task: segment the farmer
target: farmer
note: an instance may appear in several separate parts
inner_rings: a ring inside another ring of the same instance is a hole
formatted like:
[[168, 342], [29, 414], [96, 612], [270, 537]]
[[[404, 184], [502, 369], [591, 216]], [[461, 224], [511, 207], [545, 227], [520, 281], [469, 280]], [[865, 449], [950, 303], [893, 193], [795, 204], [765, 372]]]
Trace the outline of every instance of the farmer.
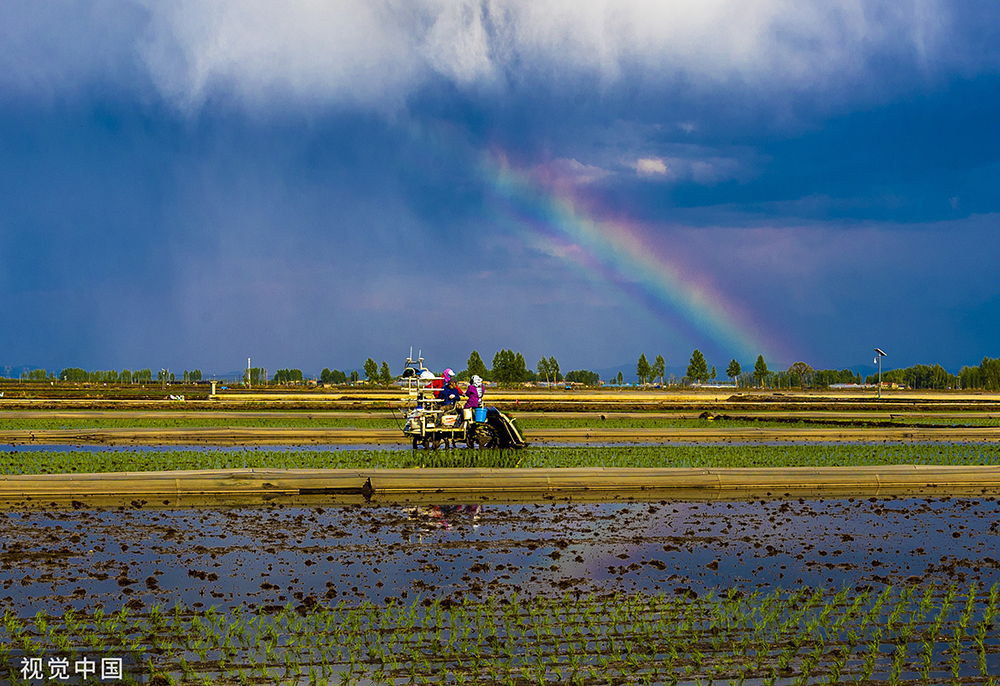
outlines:
[[454, 376], [454, 371], [450, 368], [446, 368], [442, 373], [440, 378], [435, 378], [430, 388], [434, 389], [435, 393], [434, 397], [440, 399], [443, 397], [443, 391]]
[[468, 399], [465, 405], [466, 409], [475, 409], [481, 406], [483, 395], [483, 381], [480, 376], [474, 375], [465, 393]]
[[433, 377], [434, 379], [430, 386], [430, 387], [434, 392], [434, 397], [440, 399], [444, 388], [447, 384], [453, 374], [453, 370], [447, 367], [442, 374], [441, 378]]
[[453, 407], [456, 401], [463, 395], [462, 391], [458, 388], [453, 376], [452, 369], [446, 369], [443, 375], [444, 387], [439, 394], [439, 398], [442, 402], [442, 407]]

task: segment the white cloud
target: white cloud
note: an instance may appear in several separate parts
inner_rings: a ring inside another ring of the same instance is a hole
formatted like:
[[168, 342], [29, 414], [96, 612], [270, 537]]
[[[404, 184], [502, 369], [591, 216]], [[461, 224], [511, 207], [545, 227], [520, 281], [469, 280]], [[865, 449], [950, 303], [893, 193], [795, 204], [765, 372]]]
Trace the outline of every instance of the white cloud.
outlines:
[[691, 181], [703, 185], [710, 185], [729, 180], [744, 180], [752, 176], [752, 170], [736, 159], [716, 156], [694, 156], [690, 157], [650, 157], [640, 158], [633, 162], [626, 162], [625, 166], [634, 169], [640, 176], [667, 181]]
[[494, 77], [494, 65], [490, 56], [489, 38], [484, 23], [483, 3], [468, 0], [456, 2], [444, 2], [424, 40], [421, 51], [433, 68], [460, 84], [465, 85], [480, 81], [492, 81]]
[[638, 173], [645, 175], [667, 175], [668, 169], [662, 158], [641, 158], [636, 161], [634, 167]]
[[136, 77], [128, 72], [146, 70], [158, 89], [180, 105], [197, 106], [216, 86], [249, 102], [293, 98], [396, 108], [429, 79], [444, 78], [463, 88], [498, 87], [533, 80], [578, 83], [577, 77], [595, 77], [606, 86], [632, 74], [647, 84], [679, 78], [694, 86], [735, 83], [772, 88], [821, 89], [864, 76], [875, 56], [886, 54], [921, 67], [952, 58], [946, 42], [951, 20], [941, 0], [757, 0], [703, 0], [697, 3], [644, 0], [316, 0], [54, 0], [47, 2], [8, 0], [0, 33], [0, 87], [37, 88], [96, 76], [114, 82]]
[[197, 0], [150, 0], [148, 8], [153, 17], [142, 54], [160, 90], [184, 104], [197, 104], [216, 86], [231, 87], [244, 99], [252, 102], [290, 95], [301, 98], [344, 101], [364, 105], [398, 103], [408, 93], [409, 85], [419, 78], [424, 65], [419, 57], [422, 37], [430, 20], [416, 5], [409, 12], [396, 9], [386, 3], [350, 0], [329, 3], [305, 0], [276, 3], [269, 0], [218, 0], [210, 3]]

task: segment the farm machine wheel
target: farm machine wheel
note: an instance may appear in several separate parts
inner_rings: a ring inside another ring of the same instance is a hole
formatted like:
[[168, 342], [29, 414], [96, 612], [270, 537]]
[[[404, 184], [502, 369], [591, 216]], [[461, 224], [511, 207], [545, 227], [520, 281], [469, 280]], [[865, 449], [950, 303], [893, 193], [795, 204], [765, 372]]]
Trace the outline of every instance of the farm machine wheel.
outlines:
[[472, 443], [477, 443], [479, 449], [492, 449], [498, 447], [498, 437], [496, 431], [486, 423], [481, 425], [477, 425]]

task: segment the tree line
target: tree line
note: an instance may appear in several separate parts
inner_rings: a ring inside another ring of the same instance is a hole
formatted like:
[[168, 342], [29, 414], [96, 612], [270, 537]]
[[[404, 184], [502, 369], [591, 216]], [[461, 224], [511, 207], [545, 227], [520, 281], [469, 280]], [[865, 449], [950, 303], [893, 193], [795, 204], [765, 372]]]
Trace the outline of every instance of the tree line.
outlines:
[[[88, 371], [81, 368], [65, 368], [58, 374], [58, 380], [62, 381], [92, 383], [127, 384], [143, 384], [152, 383], [153, 375], [151, 368], [133, 371], [125, 368], [121, 372], [114, 370], [96, 370]], [[185, 383], [194, 383], [202, 380], [202, 373], [200, 369], [190, 370], [184, 370], [182, 378]], [[163, 382], [167, 381], [176, 382], [176, 375], [162, 368], [157, 374], [157, 382]], [[32, 375], [40, 371], [43, 379], [45, 370], [33, 370]]]
[[[784, 371], [771, 371], [762, 355], [758, 355], [753, 372], [744, 372], [739, 362], [733, 358], [726, 369], [726, 375], [737, 385], [788, 388], [799, 387], [826, 388], [835, 384], [876, 384], [880, 378], [875, 373], [863, 379], [861, 374], [848, 369], [838, 370], [816, 370], [804, 362], [796, 362]], [[918, 390], [955, 388], [1000, 391], [1000, 358], [994, 359], [985, 356], [979, 366], [964, 366], [957, 375], [950, 373], [938, 364], [930, 365], [919, 364], [904, 368], [882, 371], [882, 382], [895, 384]], [[686, 375], [679, 383], [705, 383], [716, 380], [716, 366], [709, 368], [703, 353], [695, 348], [689, 361]], [[644, 385], [651, 379], [659, 378], [663, 384], [662, 356], [657, 356], [652, 366], [643, 353], [637, 363], [637, 376]], [[618, 383], [622, 381], [620, 373]]]
[[[542, 357], [531, 370], [523, 355], [510, 349], [501, 349], [494, 354], [491, 367], [487, 367], [479, 352], [474, 350], [469, 356], [465, 370], [456, 375], [463, 382], [475, 375], [503, 386], [510, 386], [528, 382], [571, 383], [595, 386], [601, 382], [600, 375], [590, 370], [574, 370], [563, 374], [555, 356]], [[725, 369], [725, 376], [737, 386], [824, 388], [837, 384], [877, 383], [878, 375], [863, 376], [850, 370], [816, 370], [804, 362], [796, 362], [786, 370], [770, 370], [763, 356], [759, 354], [752, 371], [744, 371], [739, 361], [732, 359]], [[916, 389], [940, 389], [955, 388], [1000, 391], [1000, 358], [985, 357], [977, 367], [964, 366], [958, 374], [952, 374], [939, 365], [915, 365], [910, 367], [882, 371], [882, 381]], [[152, 369], [130, 370], [86, 370], [71, 366], [62, 370], [56, 375], [44, 369], [24, 370], [19, 378], [31, 382], [54, 381], [119, 384], [148, 384], [154, 382]], [[702, 352], [696, 348], [690, 357], [685, 376], [678, 380], [671, 375], [668, 383], [681, 385], [715, 382], [718, 377], [716, 366], [710, 365]], [[643, 385], [658, 380], [662, 386], [667, 384], [665, 358], [658, 354], [651, 363], [643, 352], [637, 361], [636, 376]], [[253, 385], [303, 383], [305, 378], [301, 369], [278, 369], [271, 379], [263, 368], [249, 369], [249, 381]], [[389, 386], [395, 378], [387, 361], [377, 362], [369, 357], [363, 367], [367, 383]], [[325, 384], [358, 383], [361, 377], [357, 369], [349, 372], [323, 368], [318, 380]], [[196, 383], [203, 380], [202, 370], [184, 370], [182, 377], [183, 383]], [[154, 377], [158, 383], [177, 382], [175, 374], [161, 368]], [[623, 384], [623, 373], [609, 382]]]
[[[738, 360], [732, 358], [725, 369], [725, 376], [736, 386], [781, 387], [810, 387], [821, 388], [840, 383], [862, 383], [861, 375], [849, 370], [815, 370], [805, 362], [796, 362], [786, 370], [771, 370], [763, 356], [758, 355], [752, 371], [745, 371]], [[684, 377], [677, 379], [671, 373], [669, 385], [680, 385], [703, 384], [717, 381], [718, 373], [715, 365], [709, 365], [705, 356], [699, 349], [695, 349], [690, 357]], [[643, 386], [659, 378], [661, 386], [666, 384], [664, 358], [658, 354], [651, 365], [643, 352], [637, 362], [636, 375]], [[623, 384], [623, 375], [618, 373], [617, 384]]]
[[992, 359], [985, 356], [978, 367], [963, 367], [960, 371], [958, 376], [961, 387], [971, 389], [980, 389], [992, 391], [1000, 391], [1000, 358]]

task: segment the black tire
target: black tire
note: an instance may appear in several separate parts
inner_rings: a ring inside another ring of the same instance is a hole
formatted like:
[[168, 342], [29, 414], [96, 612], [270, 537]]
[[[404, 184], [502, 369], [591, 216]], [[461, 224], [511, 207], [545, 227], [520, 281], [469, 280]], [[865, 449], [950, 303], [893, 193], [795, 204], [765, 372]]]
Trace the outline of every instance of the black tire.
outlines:
[[478, 449], [495, 449], [500, 445], [496, 431], [492, 427], [487, 424], [481, 424], [476, 427], [474, 440], [478, 445]]

